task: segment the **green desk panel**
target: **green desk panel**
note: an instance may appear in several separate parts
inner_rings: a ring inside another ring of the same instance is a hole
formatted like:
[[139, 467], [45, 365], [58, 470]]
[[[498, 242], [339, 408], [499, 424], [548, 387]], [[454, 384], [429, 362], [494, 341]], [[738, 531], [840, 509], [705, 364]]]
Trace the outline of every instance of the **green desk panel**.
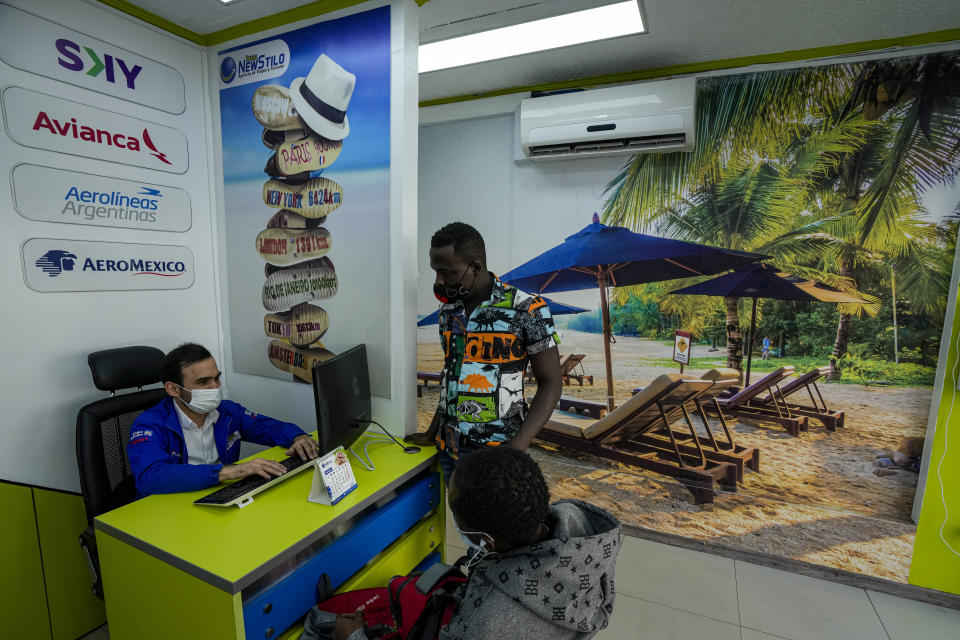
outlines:
[[175, 639], [244, 640], [240, 593], [229, 594], [103, 532], [97, 532], [97, 539], [105, 590], [110, 640], [171, 640]]
[[0, 567], [0, 635], [21, 640], [50, 640], [51, 635], [39, 542], [31, 487], [0, 482], [0, 511], [4, 512], [6, 524], [0, 528], [0, 547], [4, 556]]
[[74, 640], [107, 622], [103, 602], [91, 593], [92, 579], [86, 557], [79, 544], [79, 536], [87, 524], [82, 497], [78, 495], [44, 489], [34, 488], [33, 493], [49, 610], [53, 640]]
[[[153, 495], [98, 517], [96, 523], [98, 537], [104, 532], [142, 549], [230, 593], [236, 592], [248, 585], [267, 569], [281, 549], [289, 555], [300, 550], [323, 528], [339, 518], [348, 518], [361, 511], [363, 502], [377, 499], [405, 479], [410, 478], [431, 465], [436, 453], [434, 448], [425, 448], [417, 454], [405, 454], [392, 442], [373, 441], [367, 449], [377, 470], [368, 471], [350, 459], [359, 486], [336, 505], [330, 506], [307, 502], [314, 473], [310, 468], [256, 495], [253, 503], [243, 508], [198, 506], [191, 503], [214, 489], [186, 493]], [[257, 455], [282, 460], [285, 452], [280, 448], [274, 448]], [[360, 451], [365, 441], [362, 437], [353, 448]]]

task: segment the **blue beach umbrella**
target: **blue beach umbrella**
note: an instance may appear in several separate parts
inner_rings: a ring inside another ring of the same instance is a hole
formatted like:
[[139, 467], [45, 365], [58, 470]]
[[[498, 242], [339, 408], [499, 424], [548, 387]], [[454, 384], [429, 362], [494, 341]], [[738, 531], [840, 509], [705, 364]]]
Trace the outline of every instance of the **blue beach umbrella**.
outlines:
[[560, 244], [501, 276], [501, 280], [529, 292], [542, 293], [600, 288], [608, 394], [608, 406], [612, 411], [614, 403], [610, 346], [611, 339], [607, 287], [631, 285], [719, 273], [735, 267], [759, 261], [766, 256], [636, 233], [626, 228], [602, 225], [595, 213], [592, 223], [566, 239]]
[[[575, 314], [585, 312], [590, 310], [583, 308], [565, 304], [543, 297], [552, 315], [556, 315]], [[422, 318], [417, 322], [417, 326], [425, 326], [439, 323], [439, 310], [437, 310]]]
[[749, 386], [752, 360], [752, 345], [755, 331], [757, 300], [759, 298], [795, 301], [814, 301], [845, 304], [869, 304], [869, 302], [847, 292], [816, 282], [795, 277], [766, 264], [754, 264], [736, 268], [731, 272], [669, 293], [679, 295], [699, 295], [752, 298], [751, 324], [747, 344], [747, 361], [745, 384]]

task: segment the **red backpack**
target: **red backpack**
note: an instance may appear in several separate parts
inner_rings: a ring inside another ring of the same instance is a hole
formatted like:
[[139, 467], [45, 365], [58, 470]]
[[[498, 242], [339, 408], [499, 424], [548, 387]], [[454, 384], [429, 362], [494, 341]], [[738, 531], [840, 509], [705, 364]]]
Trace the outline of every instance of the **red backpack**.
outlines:
[[425, 572], [391, 578], [386, 588], [371, 588], [347, 592], [322, 599], [316, 606], [320, 610], [336, 614], [350, 614], [362, 607], [368, 637], [389, 640], [435, 640], [441, 627], [447, 624], [452, 617], [458, 603], [454, 594], [458, 588], [468, 581], [459, 569], [437, 562]]

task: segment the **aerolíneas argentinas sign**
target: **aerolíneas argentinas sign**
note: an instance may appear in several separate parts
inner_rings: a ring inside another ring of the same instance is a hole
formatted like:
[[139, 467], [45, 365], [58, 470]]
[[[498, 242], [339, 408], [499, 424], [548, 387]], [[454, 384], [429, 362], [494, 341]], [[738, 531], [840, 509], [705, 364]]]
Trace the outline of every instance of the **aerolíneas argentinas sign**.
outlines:
[[29, 164], [19, 164], [12, 170], [12, 180], [15, 209], [25, 218], [39, 221], [101, 226], [123, 227], [164, 231], [187, 231], [191, 225], [191, 203], [188, 193], [178, 188], [137, 181], [132, 181]]

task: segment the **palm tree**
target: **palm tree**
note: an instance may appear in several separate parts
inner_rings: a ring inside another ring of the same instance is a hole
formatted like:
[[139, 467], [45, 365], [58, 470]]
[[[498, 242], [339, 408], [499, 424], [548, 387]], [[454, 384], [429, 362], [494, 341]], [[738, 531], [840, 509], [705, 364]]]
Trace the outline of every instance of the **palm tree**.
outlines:
[[[920, 244], [909, 249], [909, 235], [899, 221], [905, 211], [915, 211], [917, 203], [908, 196], [927, 186], [952, 179], [956, 172], [958, 116], [957, 54], [942, 54], [859, 67], [840, 65], [776, 71], [702, 80], [698, 88], [697, 148], [693, 153], [635, 156], [608, 185], [603, 220], [641, 230], [652, 225], [697, 241], [769, 253], [777, 265], [798, 275], [809, 265], [820, 265], [821, 280], [831, 272], [837, 284], [855, 285], [855, 269], [892, 247], [894, 260], [911, 260], [902, 267], [923, 274]], [[750, 173], [742, 170], [748, 163], [782, 155], [793, 168], [791, 181], [782, 181], [778, 189], [754, 188], [784, 171], [783, 164]], [[739, 366], [741, 342], [736, 301], [727, 299], [728, 366]], [[853, 135], [859, 126], [860, 143], [823, 148], [825, 159], [808, 152], [818, 146], [811, 136], [824, 136], [836, 126]], [[853, 309], [842, 308], [834, 352], [837, 359], [845, 352]], [[889, 113], [884, 126], [897, 125], [895, 134], [884, 137], [886, 145], [872, 139], [884, 131], [872, 131], [864, 123]], [[727, 214], [725, 230], [710, 228], [720, 214]], [[733, 206], [739, 189], [744, 205], [754, 201], [758, 206]], [[726, 195], [727, 203], [716, 201]]]
[[[886, 125], [883, 144], [876, 141], [846, 158], [837, 185], [846, 200], [846, 207], [855, 213], [858, 229], [854, 234], [846, 236], [848, 246], [841, 256], [841, 265], [851, 277], [857, 254], [864, 251], [887, 251], [898, 272], [904, 267], [911, 275], [911, 283], [918, 288], [914, 301], [929, 308], [929, 301], [941, 297], [936, 293], [947, 289], [943, 274], [931, 269], [932, 263], [924, 260], [922, 252], [898, 242], [897, 233], [903, 211], [917, 209], [919, 195], [929, 186], [953, 181], [957, 174], [960, 151], [960, 56], [956, 53], [937, 54], [869, 63], [862, 68], [841, 117], [858, 112], [866, 119]], [[852, 316], [841, 312], [831, 359], [835, 369], [840, 358], [846, 353]]]
[[[660, 211], [655, 221], [656, 231], [667, 236], [731, 249], [757, 252], [768, 255], [775, 265], [792, 273], [839, 285], [845, 284], [828, 271], [809, 266], [811, 262], [827, 251], [836, 240], [827, 234], [796, 231], [812, 221], [803, 212], [807, 209], [811, 186], [833, 171], [839, 157], [863, 144], [865, 131], [869, 125], [860, 118], [852, 117], [834, 127], [809, 133], [802, 146], [791, 147], [790, 162], [746, 156], [731, 162], [720, 172], [718, 180], [699, 187], [673, 205]], [[727, 333], [727, 366], [740, 369], [742, 361], [742, 336], [738, 298], [728, 296], [724, 299]], [[686, 326], [692, 326], [694, 317], [702, 318], [709, 307], [702, 304], [691, 316], [691, 310], [672, 300], [666, 303], [667, 312], [679, 311]]]
[[804, 120], [817, 103], [830, 110], [843, 106], [854, 86], [855, 74], [847, 65], [829, 65], [700, 79], [698, 83], [696, 110], [696, 147], [689, 153], [635, 155], [606, 186], [608, 196], [603, 205], [604, 222], [620, 224], [641, 231], [659, 217], [656, 213], [674, 205], [684, 194], [718, 181], [729, 159], [749, 155], [774, 156], [781, 147], [785, 128]]

